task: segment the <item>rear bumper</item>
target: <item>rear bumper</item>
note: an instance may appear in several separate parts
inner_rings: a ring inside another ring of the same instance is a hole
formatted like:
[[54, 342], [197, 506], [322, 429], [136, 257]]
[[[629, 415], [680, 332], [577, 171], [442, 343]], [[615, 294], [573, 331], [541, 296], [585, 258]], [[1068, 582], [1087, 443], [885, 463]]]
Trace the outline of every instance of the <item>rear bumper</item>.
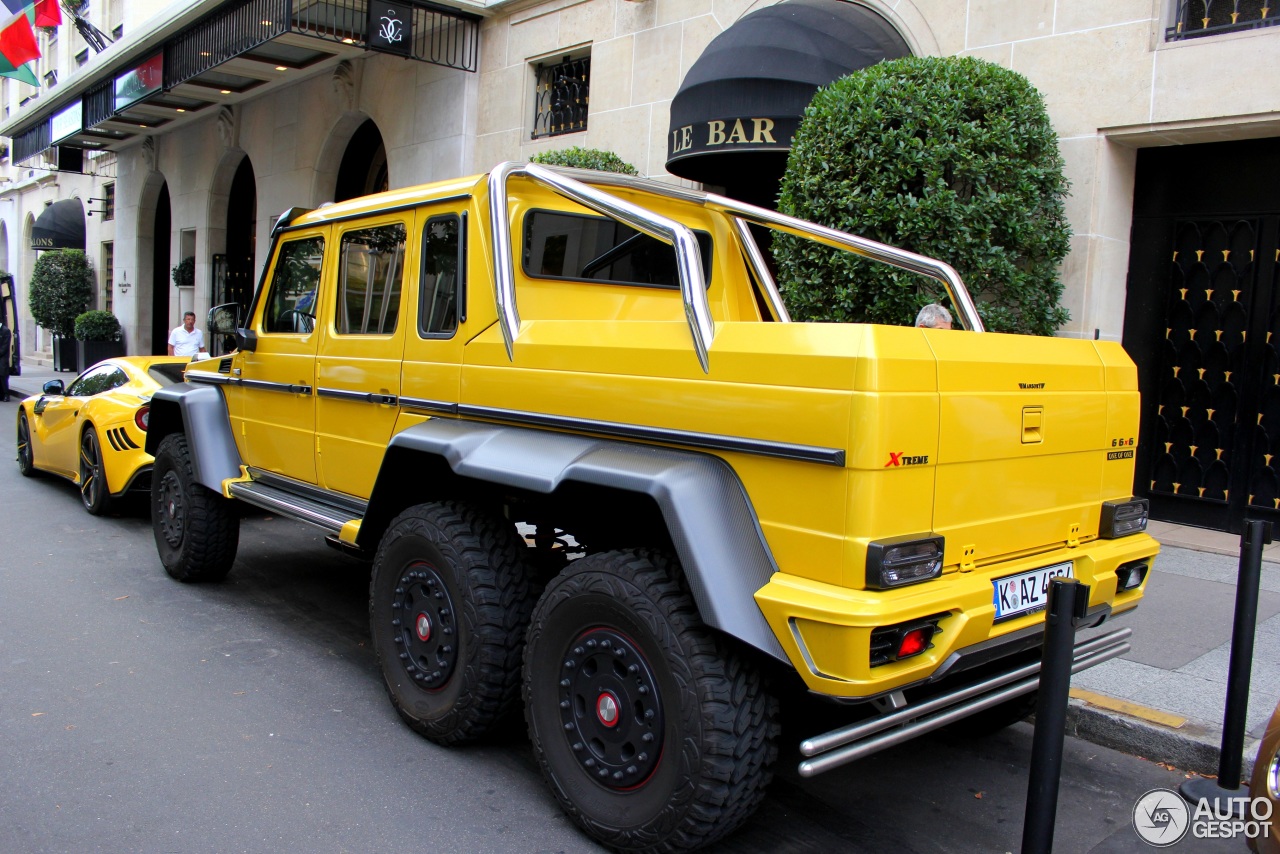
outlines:
[[[754, 596], [790, 660], [810, 688], [818, 693], [849, 700], [866, 699], [939, 677], [960, 659], [984, 648], [999, 652], [1008, 640], [1010, 649], [1025, 649], [1012, 641], [1038, 633], [1031, 631], [1043, 624], [1043, 613], [1031, 613], [996, 624], [992, 580], [1071, 560], [1075, 577], [1091, 587], [1090, 611], [1120, 613], [1138, 605], [1148, 579], [1138, 588], [1117, 594], [1116, 569], [1122, 564], [1156, 557], [1160, 545], [1145, 533], [1117, 540], [1099, 540], [1030, 557], [979, 568], [971, 572], [951, 572], [936, 580], [889, 591], [851, 590], [778, 572]], [[871, 634], [874, 629], [937, 616], [939, 629], [926, 653], [900, 661], [871, 666]]]
[[[1038, 689], [1041, 663], [1033, 662], [948, 691], [888, 713], [807, 739], [800, 744], [800, 752], [805, 758], [799, 765], [800, 776], [810, 777], [851, 762]], [[1072, 673], [1125, 654], [1130, 648], [1128, 639], [1133, 631], [1128, 628], [1122, 628], [1076, 644], [1073, 656]]]

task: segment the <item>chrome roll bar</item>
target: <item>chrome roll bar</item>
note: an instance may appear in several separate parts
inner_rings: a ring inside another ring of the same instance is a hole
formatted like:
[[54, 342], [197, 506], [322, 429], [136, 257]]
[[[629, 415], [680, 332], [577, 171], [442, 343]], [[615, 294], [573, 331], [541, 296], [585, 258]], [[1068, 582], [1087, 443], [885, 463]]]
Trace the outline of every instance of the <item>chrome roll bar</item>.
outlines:
[[650, 180], [613, 173], [555, 167], [507, 161], [492, 169], [488, 178], [490, 221], [498, 318], [509, 359], [514, 357], [514, 340], [521, 328], [516, 302], [514, 269], [509, 212], [508, 180], [513, 176], [522, 176], [551, 189], [569, 199], [674, 247], [683, 305], [698, 359], [704, 372], [709, 372], [709, 351], [715, 332], [706, 291], [706, 281], [696, 238], [689, 227], [598, 189], [594, 185], [629, 188], [690, 202], [730, 215], [753, 271], [779, 321], [790, 322], [790, 316], [764, 258], [748, 227], [748, 222], [808, 239], [937, 280], [944, 287], [964, 329], [983, 333], [984, 326], [964, 282], [952, 266], [935, 259], [725, 197]]
[[[507, 183], [511, 176], [523, 176], [550, 188], [569, 199], [618, 221], [651, 237], [672, 245], [675, 251], [680, 288], [686, 316], [698, 359], [704, 373], [709, 372], [709, 348], [715, 332], [706, 291], [706, 281], [697, 240], [691, 229], [679, 222], [657, 214], [560, 173], [539, 165], [504, 162], [491, 172], [488, 182], [495, 285], [499, 320], [509, 358], [513, 358], [513, 345], [520, 328], [514, 285], [514, 266], [510, 230]], [[598, 173], [586, 173], [593, 177]]]
[[[984, 327], [971, 296], [958, 273], [945, 262], [851, 234], [721, 196], [652, 180], [618, 174], [557, 167], [557, 172], [592, 184], [636, 189], [675, 199], [698, 203], [752, 223], [810, 239], [936, 280], [943, 286], [957, 311], [961, 325], [970, 331], [983, 332]], [[754, 240], [747, 241], [739, 229], [739, 234], [747, 246], [754, 270], [761, 282], [771, 280], [758, 249], [750, 250]]]

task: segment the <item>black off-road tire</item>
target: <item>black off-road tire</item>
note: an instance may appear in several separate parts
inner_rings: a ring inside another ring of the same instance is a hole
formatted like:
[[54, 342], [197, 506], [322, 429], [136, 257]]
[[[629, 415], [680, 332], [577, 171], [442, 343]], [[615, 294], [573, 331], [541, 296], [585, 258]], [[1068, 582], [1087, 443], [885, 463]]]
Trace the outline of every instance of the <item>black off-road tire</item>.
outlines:
[[30, 423], [25, 410], [19, 409], [17, 416], [16, 433], [16, 440], [17, 450], [16, 459], [20, 474], [25, 477], [34, 477], [39, 473], [34, 465], [31, 438]]
[[513, 710], [519, 698], [521, 650], [535, 596], [529, 567], [524, 562], [525, 547], [511, 524], [501, 517], [465, 503], [453, 501], [412, 506], [394, 519], [379, 543], [370, 581], [370, 621], [372, 641], [391, 701], [398, 713], [416, 731], [443, 746], [480, 739]]
[[108, 512], [112, 504], [110, 492], [106, 479], [101, 447], [95, 429], [90, 424], [82, 434], [80, 443], [79, 474], [80, 478], [79, 489], [82, 502], [87, 512], [94, 516], [101, 516]]
[[196, 482], [188, 443], [184, 434], [174, 433], [165, 437], [156, 452], [152, 475], [151, 506], [152, 527], [160, 558], [169, 575], [181, 582], [220, 581], [226, 577], [233, 565], [238, 545], [239, 517], [231, 500]]
[[712, 843], [734, 830], [753, 813], [766, 794], [777, 752], [777, 705], [752, 662], [703, 624], [673, 558], [656, 551], [615, 551], [588, 556], [571, 564], [549, 585], [534, 610], [525, 647], [524, 686], [525, 712], [535, 755], [554, 795], [571, 818], [603, 844], [628, 852], [679, 852]]

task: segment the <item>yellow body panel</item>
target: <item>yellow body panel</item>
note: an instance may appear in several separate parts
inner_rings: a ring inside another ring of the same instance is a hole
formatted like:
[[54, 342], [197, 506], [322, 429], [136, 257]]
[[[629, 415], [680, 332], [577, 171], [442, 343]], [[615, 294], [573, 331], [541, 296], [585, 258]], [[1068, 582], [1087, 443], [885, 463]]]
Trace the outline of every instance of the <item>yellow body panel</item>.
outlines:
[[[187, 365], [188, 357], [137, 356], [110, 359], [90, 367], [85, 373], [109, 365], [123, 372], [126, 382], [96, 395], [34, 395], [20, 402], [20, 416], [28, 419], [34, 466], [80, 483], [80, 441], [86, 430], [94, 430], [97, 435], [108, 492], [117, 495], [129, 487], [138, 471], [153, 464], [152, 457], [144, 450], [146, 434], [135, 422], [135, 415], [161, 385], [164, 378], [148, 372], [155, 365]], [[75, 391], [75, 381], [67, 383], [67, 391]]]
[[[1098, 539], [1101, 503], [1130, 498], [1138, 415], [1136, 371], [1118, 344], [868, 325], [777, 323], [764, 320], [742, 248], [729, 220], [711, 209], [630, 189], [606, 190], [711, 236], [707, 297], [715, 327], [706, 373], [696, 358], [678, 289], [550, 278], [534, 269], [521, 226], [529, 211], [587, 212], [549, 191], [512, 179], [510, 209], [520, 323], [509, 354], [496, 319], [486, 184], [475, 178], [353, 200], [308, 214], [291, 225], [281, 242], [322, 235], [327, 240], [313, 333], [265, 334], [258, 306], [256, 351], [234, 355], [231, 372], [248, 379], [399, 397], [398, 405], [225, 386], [244, 462], [363, 499], [370, 496], [389, 436], [459, 405], [497, 410], [499, 419], [531, 414], [664, 429], [692, 436], [676, 445], [718, 454], [738, 474], [779, 572], [754, 596], [787, 655], [812, 689], [841, 696], [870, 696], [924, 679], [953, 651], [1042, 621], [1040, 613], [993, 624], [993, 579], [1072, 560], [1076, 577], [1092, 585], [1092, 603], [1126, 611], [1142, 597], [1141, 588], [1116, 596], [1115, 569], [1122, 562], [1153, 558], [1159, 546], [1144, 533], [1117, 540]], [[341, 233], [391, 221], [406, 223], [409, 235], [399, 324], [393, 335], [354, 337], [335, 335], [332, 314]], [[441, 212], [466, 213], [465, 310], [451, 335], [423, 335], [417, 321], [422, 223]], [[946, 537], [942, 578], [889, 591], [865, 590], [868, 543], [910, 535]], [[936, 614], [945, 614], [932, 650], [913, 658], [872, 668], [867, 655], [871, 629]], [[698, 437], [726, 437], [842, 453], [841, 465], [708, 448]], [[354, 542], [356, 521], [340, 537]]]

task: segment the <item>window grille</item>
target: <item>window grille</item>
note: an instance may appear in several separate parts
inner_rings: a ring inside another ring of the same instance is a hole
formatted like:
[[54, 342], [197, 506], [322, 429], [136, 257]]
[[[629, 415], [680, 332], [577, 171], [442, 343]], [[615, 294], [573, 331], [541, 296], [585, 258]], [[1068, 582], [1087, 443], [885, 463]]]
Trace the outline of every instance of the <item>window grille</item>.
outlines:
[[562, 62], [551, 65], [539, 64], [535, 67], [536, 87], [534, 124], [531, 138], [536, 139], [586, 130], [589, 104], [590, 56], [577, 59], [565, 58]]
[[1166, 30], [1166, 41], [1173, 41], [1272, 26], [1280, 20], [1275, 0], [1176, 0], [1176, 10], [1173, 25]]

